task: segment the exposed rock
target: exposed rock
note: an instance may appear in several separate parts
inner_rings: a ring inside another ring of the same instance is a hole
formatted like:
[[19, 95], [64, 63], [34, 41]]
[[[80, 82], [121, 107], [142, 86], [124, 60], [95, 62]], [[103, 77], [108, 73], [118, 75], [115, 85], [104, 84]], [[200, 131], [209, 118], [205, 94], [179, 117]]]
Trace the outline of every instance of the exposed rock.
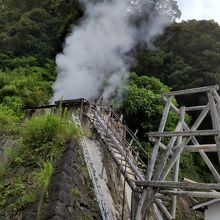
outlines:
[[51, 181], [51, 185], [49, 195], [49, 203], [45, 213], [45, 220], [59, 220], [63, 219], [68, 220], [75, 220], [79, 219], [87, 213], [90, 219], [101, 219], [100, 212], [97, 203], [94, 199], [95, 197], [91, 181], [87, 173], [81, 172], [80, 167], [84, 166], [84, 161], [80, 153], [77, 142], [71, 139], [68, 143], [65, 150], [56, 165], [54, 171]]

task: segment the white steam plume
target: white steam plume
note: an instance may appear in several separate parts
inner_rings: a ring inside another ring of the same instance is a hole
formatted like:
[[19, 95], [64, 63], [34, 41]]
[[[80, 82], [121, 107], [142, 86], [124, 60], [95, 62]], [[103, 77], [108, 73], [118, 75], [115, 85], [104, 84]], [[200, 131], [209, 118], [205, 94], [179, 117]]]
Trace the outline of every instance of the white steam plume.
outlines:
[[[83, 0], [86, 6], [85, 19], [81, 22], [79, 26], [73, 26], [71, 34], [67, 37], [63, 52], [57, 56], [56, 60], [58, 76], [54, 86], [54, 94], [51, 100], [53, 102], [62, 98], [64, 99], [83, 98], [90, 99], [95, 98], [101, 95], [106, 99], [117, 92], [117, 90], [122, 81], [127, 78], [129, 66], [128, 63], [128, 54], [137, 43], [137, 41], [144, 41], [152, 46], [153, 40], [158, 34], [160, 34], [168, 23], [168, 18], [162, 14], [153, 14], [146, 23], [143, 19], [141, 25], [135, 26], [131, 21], [135, 17], [145, 12], [142, 8], [137, 8], [142, 4], [139, 2], [147, 0], [138, 0], [130, 2], [126, 0], [103, 0], [92, 4], [91, 1]], [[151, 7], [145, 7], [147, 11]], [[164, 16], [162, 20], [160, 16]]]

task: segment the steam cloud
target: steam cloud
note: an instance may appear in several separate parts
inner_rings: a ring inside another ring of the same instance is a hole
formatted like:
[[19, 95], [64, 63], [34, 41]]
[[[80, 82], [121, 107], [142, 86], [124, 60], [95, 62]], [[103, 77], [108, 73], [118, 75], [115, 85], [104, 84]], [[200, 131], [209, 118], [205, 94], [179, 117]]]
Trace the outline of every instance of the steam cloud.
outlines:
[[[164, 29], [171, 21], [169, 16], [162, 13], [150, 13], [151, 8], [150, 1], [142, 0], [134, 0], [130, 2], [126, 0], [104, 0], [94, 3], [94, 1], [83, 0], [86, 7], [85, 17], [78, 27], [73, 25], [72, 32], [66, 39], [63, 52], [56, 57], [57, 70], [58, 76], [53, 88], [54, 92], [51, 102], [61, 99], [84, 98], [89, 100], [102, 95], [104, 99], [108, 99], [113, 94], [121, 93], [117, 90], [122, 81], [128, 77], [129, 61], [129, 53], [135, 46], [138, 42], [145, 42], [149, 47], [153, 47], [153, 41], [155, 37], [162, 33]], [[142, 19], [143, 22], [139, 25], [134, 25], [135, 21], [139, 16], [143, 16], [147, 13], [149, 15], [147, 20]]]

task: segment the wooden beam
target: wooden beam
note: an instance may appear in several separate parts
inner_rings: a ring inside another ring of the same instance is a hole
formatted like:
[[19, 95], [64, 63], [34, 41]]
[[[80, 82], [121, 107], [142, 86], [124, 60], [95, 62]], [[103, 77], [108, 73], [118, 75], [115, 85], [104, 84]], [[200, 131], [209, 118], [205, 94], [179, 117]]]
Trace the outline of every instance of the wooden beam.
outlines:
[[[184, 182], [193, 183], [198, 183], [190, 179], [186, 178], [182, 178], [182, 179]], [[218, 191], [212, 190], [209, 191], [213, 192], [217, 192]]]
[[[145, 179], [149, 180], [153, 177], [152, 176], [154, 168], [155, 162], [157, 158], [159, 147], [161, 141], [160, 137], [159, 139], [157, 139], [153, 149], [152, 155], [150, 159], [150, 161], [147, 172], [147, 178]], [[165, 127], [169, 111], [171, 105], [172, 97], [169, 97], [166, 103], [165, 107], [160, 124], [158, 132], [163, 132]]]
[[[220, 182], [220, 176], [218, 172], [213, 165], [209, 158], [203, 150], [200, 150], [199, 153], [203, 159], [210, 170], [217, 181], [218, 182]], [[180, 112], [178, 108], [174, 105], [173, 106], [172, 102], [170, 107], [172, 111], [178, 113], [176, 114], [180, 114]], [[192, 140], [193, 144], [198, 145], [199, 145], [199, 143], [195, 137], [192, 137]], [[184, 121], [183, 127], [184, 129], [189, 131], [190, 130], [187, 124]]]
[[214, 130], [202, 130], [190, 131], [192, 130], [187, 131], [171, 132], [150, 132], [148, 133], [149, 137], [168, 137], [181, 136], [185, 137], [200, 136], [218, 136], [220, 134], [220, 130], [218, 129]]
[[162, 201], [156, 198], [154, 200], [159, 208], [161, 209], [161, 212], [162, 210], [168, 220], [172, 220], [173, 219], [172, 215], [171, 215], [163, 204]]
[[204, 105], [202, 106], [196, 106], [188, 107], [184, 108], [186, 109], [186, 112], [194, 111], [198, 111], [202, 110], [207, 106]]
[[[172, 137], [168, 145], [167, 144], [167, 149], [163, 155], [163, 156], [159, 162], [159, 164], [158, 164], [154, 178], [154, 179], [158, 179], [163, 171], [170, 154], [172, 153], [172, 149], [174, 144], [176, 141], [177, 137]], [[175, 132], [181, 131], [184, 120], [185, 114], [185, 107], [182, 107], [180, 110], [180, 116], [179, 121], [176, 127]], [[181, 144], [180, 142], [179, 145]]]
[[[208, 94], [208, 99], [210, 104], [210, 108], [212, 123], [214, 129], [220, 129], [219, 115], [218, 114], [216, 107], [214, 98], [210, 92]], [[216, 147], [217, 145], [217, 150], [219, 162], [220, 165], [220, 138], [219, 138], [220, 136], [219, 135], [215, 137]]]
[[[149, 165], [148, 167], [146, 179], [149, 180], [151, 179], [153, 174], [154, 168], [158, 153], [159, 147], [161, 140], [161, 138], [158, 138], [155, 143], [154, 146], [153, 151], [151, 156]], [[144, 190], [139, 201], [138, 207], [137, 208], [136, 219], [143, 220], [141, 219], [145, 219], [146, 212], [148, 208], [145, 204], [146, 202], [147, 195], [148, 193], [146, 189], [144, 189]], [[161, 132], [163, 132], [166, 124], [167, 119], [171, 104], [172, 104], [172, 96], [171, 96], [167, 98], [165, 106], [162, 117], [158, 131]], [[150, 206], [151, 201], [148, 203]]]
[[[179, 176], [180, 159], [180, 158], [180, 155], [176, 162], [174, 167], [173, 176], [173, 180], [174, 182], [178, 182]], [[172, 211], [171, 213], [173, 217], [173, 219], [176, 219], [177, 202], [177, 197], [175, 196], [173, 196], [172, 199]], [[182, 137], [178, 137], [177, 142], [177, 146], [180, 146], [182, 141]], [[174, 188], [174, 191], [177, 191], [177, 188]]]
[[168, 162], [166, 167], [163, 171], [160, 177], [160, 180], [164, 180], [166, 178], [170, 171], [173, 167], [176, 162], [181, 154], [184, 148], [183, 148], [185, 144], [188, 140], [188, 138], [183, 138], [183, 139], [180, 146], [176, 149], [172, 156], [172, 157]]
[[192, 126], [190, 130], [193, 131], [197, 130], [200, 125], [208, 113], [210, 109], [210, 104], [207, 104], [206, 106], [200, 114]]
[[143, 187], [147, 187], [164, 188], [175, 188], [182, 189], [199, 190], [220, 190], [220, 184], [216, 183], [212, 183], [210, 184], [206, 183], [184, 182], [163, 181], [162, 181], [137, 181], [135, 182], [136, 186]]
[[220, 193], [218, 192], [202, 192], [186, 191], [171, 191], [161, 190], [160, 192], [166, 195], [174, 195], [184, 197], [190, 197], [207, 198], [220, 198]]
[[184, 95], [193, 94], [206, 92], [216, 90], [220, 89], [219, 88], [219, 86], [217, 85], [213, 85], [215, 86], [211, 86], [196, 88], [183, 90], [175, 91], [167, 93], [162, 94], [162, 95], [167, 97], [174, 96]]
[[190, 145], [184, 146], [184, 151], [189, 152], [200, 152], [198, 151], [203, 150], [205, 152], [217, 152], [216, 144], [207, 144], [205, 145]]

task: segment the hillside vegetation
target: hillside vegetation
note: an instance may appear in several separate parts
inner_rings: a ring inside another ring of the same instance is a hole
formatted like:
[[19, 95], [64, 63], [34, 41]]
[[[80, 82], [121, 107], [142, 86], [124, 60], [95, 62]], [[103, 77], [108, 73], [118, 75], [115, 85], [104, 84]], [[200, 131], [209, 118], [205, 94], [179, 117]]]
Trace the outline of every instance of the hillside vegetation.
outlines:
[[[18, 216], [21, 210], [26, 208], [31, 203], [38, 200], [47, 198], [48, 188], [54, 162], [62, 151], [65, 141], [72, 136], [78, 137], [79, 133], [75, 126], [67, 123], [66, 117], [59, 114], [53, 116], [49, 115], [33, 118], [28, 122], [24, 122], [25, 108], [28, 107], [48, 104], [52, 93], [52, 85], [56, 78], [55, 55], [62, 50], [62, 44], [73, 23], [77, 25], [83, 15], [83, 8], [77, 1], [59, 0], [16, 0], [0, 0], [0, 138], [7, 136], [16, 141], [16, 151], [13, 147], [7, 151], [7, 159], [0, 162], [0, 217], [2, 211], [10, 216]], [[163, 103], [159, 95], [171, 89], [175, 90], [216, 84], [220, 84], [220, 26], [213, 21], [200, 21], [192, 20], [187, 22], [175, 23], [166, 29], [165, 33], [156, 40], [157, 49], [153, 51], [146, 48], [137, 49], [134, 54], [135, 58], [131, 65], [129, 79], [126, 83], [126, 97], [118, 111], [124, 115], [125, 119], [132, 130], [139, 130], [138, 137], [148, 152], [151, 148], [146, 133], [157, 130], [163, 108]], [[181, 167], [183, 177], [194, 177], [198, 180], [209, 180], [205, 164], [196, 156], [186, 155], [182, 160], [186, 161], [185, 166]], [[170, 114], [167, 129], [171, 131], [177, 118], [175, 114]], [[202, 103], [202, 97], [188, 99], [188, 104]], [[21, 198], [15, 202], [14, 198]]]

